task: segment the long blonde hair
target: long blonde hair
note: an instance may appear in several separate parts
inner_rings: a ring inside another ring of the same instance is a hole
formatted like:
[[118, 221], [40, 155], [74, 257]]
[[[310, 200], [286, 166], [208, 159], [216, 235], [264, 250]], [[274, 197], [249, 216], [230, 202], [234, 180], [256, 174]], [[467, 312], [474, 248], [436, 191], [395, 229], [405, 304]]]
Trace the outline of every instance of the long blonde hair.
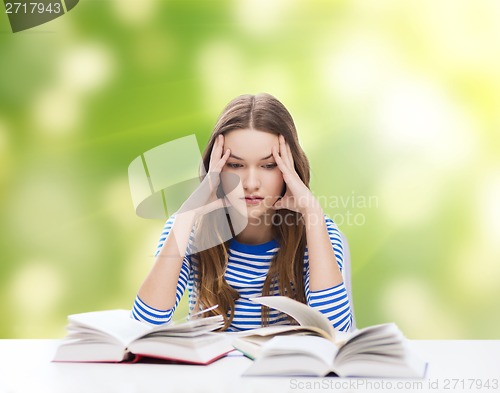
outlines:
[[[232, 100], [224, 109], [219, 117], [203, 154], [203, 167], [207, 173], [209, 169], [210, 155], [217, 136], [237, 129], [251, 129], [283, 135], [292, 152], [296, 172], [307, 187], [309, 187], [310, 169], [308, 160], [299, 144], [297, 133], [292, 117], [282, 103], [269, 94], [262, 93], [257, 95], [241, 95]], [[280, 295], [284, 295], [305, 303], [304, 276], [303, 267], [306, 244], [305, 227], [300, 214], [287, 210], [278, 210], [274, 214], [282, 216], [272, 220], [273, 237], [281, 247], [271, 262], [270, 268], [263, 287], [263, 296], [273, 294], [271, 288], [278, 286]], [[220, 306], [211, 313], [223, 315], [225, 323], [223, 329], [227, 329], [234, 319], [234, 305], [239, 296], [237, 291], [228, 284], [224, 277], [228, 261], [229, 240], [216, 246], [195, 254], [196, 274], [197, 308], [205, 308], [216, 304]], [[206, 217], [196, 229], [201, 232], [217, 233], [217, 222]], [[269, 309], [262, 306], [262, 320], [264, 325], [269, 325]]]

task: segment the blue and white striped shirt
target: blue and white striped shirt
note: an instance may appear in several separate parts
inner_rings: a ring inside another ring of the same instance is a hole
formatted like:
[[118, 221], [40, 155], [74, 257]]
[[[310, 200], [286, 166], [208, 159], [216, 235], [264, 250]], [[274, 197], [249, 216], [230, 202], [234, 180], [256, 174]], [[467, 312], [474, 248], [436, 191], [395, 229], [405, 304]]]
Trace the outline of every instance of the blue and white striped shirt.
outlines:
[[[225, 278], [229, 285], [238, 291], [240, 298], [235, 301], [235, 307], [234, 318], [228, 330], [233, 331], [241, 331], [261, 327], [261, 306], [249, 300], [250, 297], [260, 296], [272, 259], [279, 249], [279, 245], [275, 240], [259, 245], [248, 245], [240, 243], [232, 239], [229, 246], [228, 263], [225, 274]], [[351, 310], [347, 293], [344, 283], [319, 291], [310, 291], [309, 286], [309, 265], [307, 246], [304, 257], [304, 281], [307, 304], [323, 313], [331, 322], [335, 329], [343, 331], [349, 331], [352, 324]], [[132, 310], [132, 317], [137, 320], [152, 324], [161, 324], [169, 322], [187, 287], [189, 292], [189, 305], [190, 313], [194, 308], [196, 297], [195, 272], [197, 263], [192, 263], [196, 255], [186, 255], [183, 260], [176, 291], [176, 303], [173, 308], [166, 310], [159, 310], [151, 307], [145, 303], [137, 295]], [[338, 265], [341, 271], [343, 266], [343, 247], [341, 235], [335, 223], [325, 215], [326, 225]], [[289, 324], [288, 316], [270, 308], [269, 319], [269, 324]], [[172, 216], [165, 224], [156, 252], [157, 256], [164, 243], [176, 217]], [[278, 295], [278, 290], [276, 286], [271, 293]]]

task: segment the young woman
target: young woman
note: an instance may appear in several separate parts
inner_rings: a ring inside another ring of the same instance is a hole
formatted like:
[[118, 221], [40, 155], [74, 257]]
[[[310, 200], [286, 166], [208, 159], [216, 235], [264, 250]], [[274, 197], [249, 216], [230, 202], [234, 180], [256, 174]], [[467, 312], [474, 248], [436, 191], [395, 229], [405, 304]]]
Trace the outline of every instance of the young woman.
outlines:
[[[272, 324], [288, 324], [290, 319], [285, 315], [254, 303], [248, 298], [263, 295], [284, 295], [305, 303], [323, 313], [337, 330], [348, 331], [352, 323], [350, 305], [342, 277], [343, 248], [340, 233], [334, 222], [325, 215], [309, 188], [310, 173], [308, 160], [300, 146], [293, 119], [281, 102], [267, 94], [239, 96], [229, 103], [220, 116], [203, 155], [202, 182], [198, 188], [178, 211], [166, 223], [157, 248], [155, 264], [138, 292], [132, 311], [133, 318], [152, 324], [168, 323], [186, 288], [189, 288], [189, 306], [191, 314], [205, 310], [204, 316], [222, 314], [225, 320], [225, 329], [231, 331], [244, 330]], [[223, 212], [234, 236], [229, 239], [223, 237], [224, 223], [215, 216], [216, 212]], [[212, 237], [204, 248], [200, 239], [205, 236]], [[236, 230], [237, 221], [246, 225]], [[239, 187], [235, 187], [235, 178]]]

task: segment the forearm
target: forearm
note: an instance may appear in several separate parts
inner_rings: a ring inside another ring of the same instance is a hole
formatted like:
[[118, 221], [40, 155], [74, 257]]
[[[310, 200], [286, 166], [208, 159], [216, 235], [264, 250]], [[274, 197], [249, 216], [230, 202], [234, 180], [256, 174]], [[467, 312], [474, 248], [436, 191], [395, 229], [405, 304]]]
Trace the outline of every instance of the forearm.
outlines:
[[[329, 319], [335, 329], [343, 331], [350, 331], [352, 324], [352, 314], [346, 289], [339, 266], [342, 266], [342, 249], [340, 235], [332, 221], [328, 227], [322, 210], [319, 209], [303, 216], [306, 221], [306, 233], [308, 245], [308, 263], [306, 283], [306, 295], [308, 304], [319, 311]], [[334, 249], [338, 243], [339, 247]]]
[[176, 215], [173, 225], [163, 246], [156, 257], [154, 264], [152, 268], [139, 290], [138, 295], [142, 301], [149, 306], [159, 310], [165, 310], [173, 308], [176, 303], [176, 296], [177, 286], [182, 265], [188, 244], [190, 235], [195, 218], [195, 214], [190, 212]]
[[302, 215], [306, 226], [306, 236], [308, 251], [309, 267], [310, 271], [309, 284], [311, 291], [318, 291], [336, 286], [343, 282], [342, 275], [339, 268], [326, 225], [323, 210], [319, 206], [310, 209]]
[[323, 290], [313, 292], [306, 289], [306, 294], [308, 305], [320, 312], [329, 320], [334, 328], [341, 331], [347, 331], [351, 330], [352, 324], [352, 313], [347, 292], [343, 282], [336, 286]]

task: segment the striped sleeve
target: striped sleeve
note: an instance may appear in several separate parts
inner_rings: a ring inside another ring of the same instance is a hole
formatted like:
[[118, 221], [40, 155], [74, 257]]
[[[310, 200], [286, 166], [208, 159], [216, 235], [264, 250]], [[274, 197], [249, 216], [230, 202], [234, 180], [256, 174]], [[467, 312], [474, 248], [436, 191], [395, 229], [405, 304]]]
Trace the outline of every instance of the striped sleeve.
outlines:
[[[305, 283], [306, 298], [308, 305], [318, 310], [329, 319], [335, 329], [342, 331], [350, 331], [352, 324], [352, 317], [350, 305], [346, 288], [344, 282], [332, 287], [313, 292], [309, 288], [309, 268], [308, 255], [306, 251], [305, 270], [306, 268]], [[342, 272], [343, 266], [343, 244], [340, 232], [335, 223], [329, 218], [325, 216], [327, 229], [340, 271]]]
[[[184, 257], [179, 276], [176, 292], [176, 303], [171, 309], [163, 310], [159, 310], [152, 307], [147, 304], [137, 295], [135, 299], [131, 313], [131, 317], [139, 321], [154, 325], [158, 325], [168, 323], [171, 321], [173, 314], [179, 303], [186, 289], [190, 275], [190, 262], [189, 249]], [[154, 256], [157, 257], [166, 240], [175, 220], [175, 215], [174, 215], [168, 219], [164, 227]], [[191, 238], [188, 246], [191, 244]]]

